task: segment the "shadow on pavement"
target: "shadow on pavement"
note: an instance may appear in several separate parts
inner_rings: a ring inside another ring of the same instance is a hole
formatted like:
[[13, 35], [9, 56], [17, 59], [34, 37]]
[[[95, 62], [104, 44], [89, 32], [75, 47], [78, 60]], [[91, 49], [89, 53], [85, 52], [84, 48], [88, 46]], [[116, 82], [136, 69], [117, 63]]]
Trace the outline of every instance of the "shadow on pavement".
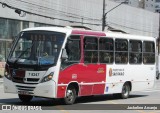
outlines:
[[[77, 98], [77, 101], [75, 102], [79, 103], [83, 103], [96, 102], [104, 101], [117, 100], [124, 100], [118, 97], [116, 97], [112, 95], [99, 95], [97, 96], [90, 96]], [[130, 98], [136, 98], [148, 96], [149, 95], [130, 95], [129, 99]]]
[[[27, 103], [23, 103], [17, 98], [10, 98], [8, 99], [0, 99], [0, 103], [2, 104], [17, 105], [22, 105], [37, 106], [54, 106], [63, 105], [63, 103], [62, 99], [55, 99], [39, 98], [33, 98], [33, 100], [31, 102]], [[105, 101], [116, 100], [120, 100], [120, 98], [116, 98], [112, 95], [101, 95], [99, 96], [92, 96], [82, 97], [78, 97], [76, 101], [76, 104], [80, 104], [87, 103], [89, 104], [91, 102], [98, 102]], [[145, 97], [148, 95], [130, 95], [130, 98], [136, 98]]]

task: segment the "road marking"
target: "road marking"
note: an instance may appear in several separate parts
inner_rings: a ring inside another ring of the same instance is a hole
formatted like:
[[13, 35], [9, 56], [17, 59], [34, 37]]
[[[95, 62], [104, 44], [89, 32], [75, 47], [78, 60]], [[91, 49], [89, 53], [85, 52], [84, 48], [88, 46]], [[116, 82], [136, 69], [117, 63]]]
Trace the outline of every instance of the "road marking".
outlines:
[[149, 112], [145, 112], [142, 110], [134, 110], [140, 113], [147, 113]]
[[118, 104], [118, 103], [111, 101], [107, 101], [113, 104]]
[[[149, 103], [144, 103], [146, 104], [150, 104], [150, 102], [149, 101], [152, 100], [159, 100], [160, 98], [148, 98], [150, 99], [146, 98], [141, 98], [141, 100], [135, 100], [137, 101], [148, 100], [148, 101]], [[155, 103], [154, 102], [154, 104], [155, 104]]]
[[149, 113], [160, 113], [160, 110], [157, 111], [151, 112]]
[[146, 93], [151, 92], [160, 92], [160, 90], [148, 90], [144, 91], [138, 91], [141, 92], [148, 92]]
[[62, 106], [54, 106], [62, 112], [65, 113], [71, 113], [65, 110], [64, 109]]

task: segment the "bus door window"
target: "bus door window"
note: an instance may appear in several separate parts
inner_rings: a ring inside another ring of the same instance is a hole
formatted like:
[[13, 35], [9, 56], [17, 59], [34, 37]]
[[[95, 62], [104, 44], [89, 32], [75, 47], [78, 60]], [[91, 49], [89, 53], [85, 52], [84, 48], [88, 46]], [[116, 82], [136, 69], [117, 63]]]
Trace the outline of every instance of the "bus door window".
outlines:
[[66, 51], [68, 56], [68, 60], [71, 61], [78, 59], [76, 58], [77, 56], [77, 52], [74, 50], [77, 50], [77, 46], [76, 48], [77, 44], [76, 45], [77, 42], [72, 40], [68, 40], [67, 43], [66, 47]]
[[90, 36], [84, 38], [84, 62], [87, 63], [97, 63], [98, 61], [98, 38], [96, 37], [88, 37]]
[[80, 40], [80, 36], [70, 36], [67, 41], [65, 48], [65, 50], [64, 50], [66, 54], [67, 58], [64, 62], [62, 62], [63, 67], [65, 65], [66, 66], [70, 65], [74, 63], [79, 63], [81, 56], [81, 51]]
[[154, 42], [144, 41], [143, 44], [143, 60], [144, 64], [151, 64], [155, 63], [155, 47]]
[[142, 63], [142, 42], [137, 40], [130, 40], [129, 43], [129, 63], [134, 64], [138, 64]]
[[116, 39], [115, 42], [115, 63], [119, 63], [122, 64], [120, 63], [127, 64], [128, 62], [128, 41], [125, 39]]
[[113, 63], [114, 48], [114, 43], [113, 39], [104, 37], [101, 37], [99, 40], [99, 57], [100, 63]]

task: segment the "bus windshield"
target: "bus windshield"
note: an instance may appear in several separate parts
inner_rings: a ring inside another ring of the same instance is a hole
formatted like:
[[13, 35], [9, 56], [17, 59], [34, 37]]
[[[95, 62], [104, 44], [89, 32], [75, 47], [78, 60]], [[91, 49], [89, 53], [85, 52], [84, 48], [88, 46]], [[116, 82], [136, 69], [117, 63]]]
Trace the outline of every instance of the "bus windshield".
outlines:
[[8, 57], [8, 61], [12, 63], [15, 63], [25, 65], [38, 65], [42, 66], [49, 65], [56, 65], [61, 48], [64, 41], [65, 35], [64, 33], [55, 32], [47, 31], [26, 31], [20, 33], [17, 41], [14, 42], [16, 43], [15, 45], [12, 49], [10, 56]]

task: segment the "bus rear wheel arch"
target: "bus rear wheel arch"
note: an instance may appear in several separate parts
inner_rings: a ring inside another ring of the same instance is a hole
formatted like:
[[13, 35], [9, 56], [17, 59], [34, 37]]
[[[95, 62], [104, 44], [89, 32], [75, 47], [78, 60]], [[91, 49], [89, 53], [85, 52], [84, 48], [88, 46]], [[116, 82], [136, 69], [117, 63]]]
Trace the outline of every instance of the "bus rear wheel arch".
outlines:
[[118, 93], [112, 95], [116, 98], [128, 99], [127, 98], [129, 97], [130, 93], [130, 92], [132, 88], [131, 82], [127, 81], [129, 82], [125, 82], [122, 87], [121, 93]]

